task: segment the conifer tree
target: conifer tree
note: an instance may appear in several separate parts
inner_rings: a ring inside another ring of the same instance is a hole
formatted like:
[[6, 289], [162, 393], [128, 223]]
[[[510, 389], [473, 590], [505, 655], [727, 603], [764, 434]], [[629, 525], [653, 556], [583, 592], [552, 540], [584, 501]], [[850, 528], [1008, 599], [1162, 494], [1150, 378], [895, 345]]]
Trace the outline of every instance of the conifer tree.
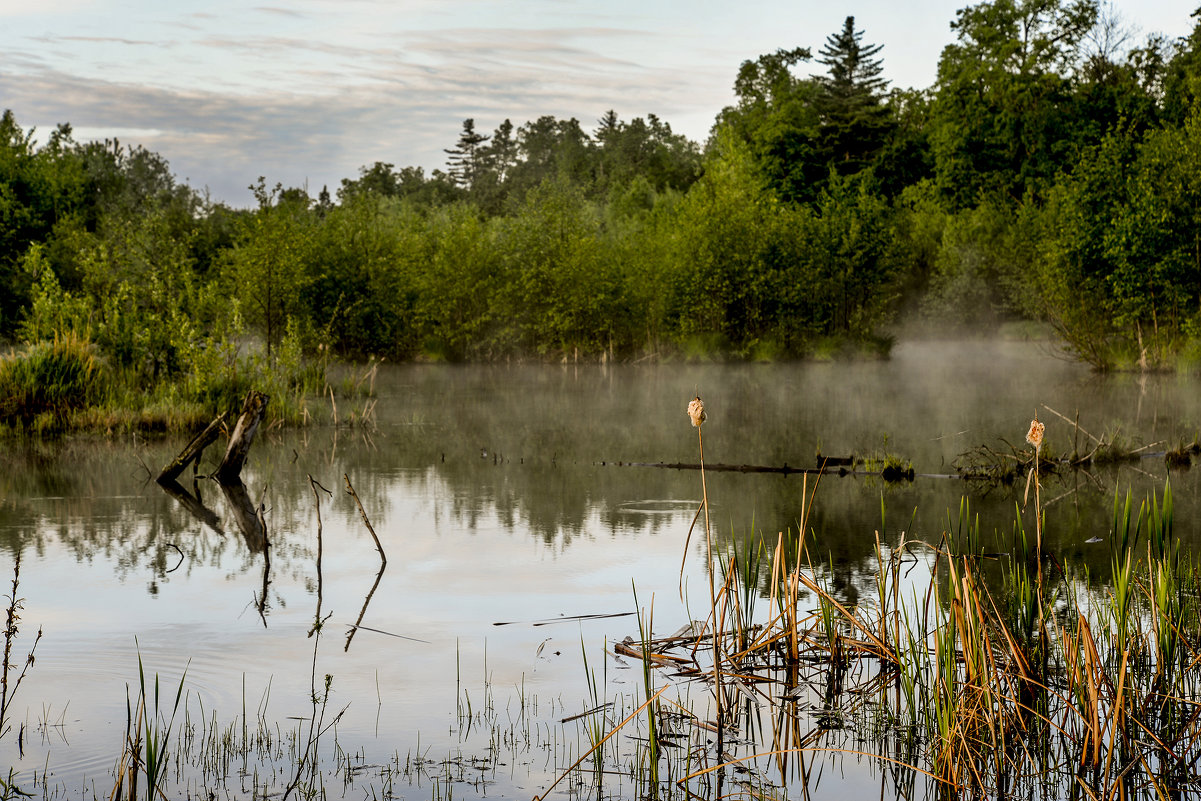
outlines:
[[863, 31], [855, 29], [855, 17], [847, 16], [842, 31], [828, 36], [817, 61], [829, 68], [826, 76], [814, 76], [823, 88], [816, 101], [821, 120], [819, 134], [823, 149], [827, 151], [832, 165], [842, 174], [852, 174], [865, 166], [884, 143], [894, 124], [890, 108], [882, 100], [888, 82], [881, 77], [883, 60], [876, 58], [883, 46], [862, 44]]
[[474, 118], [467, 118], [463, 124], [463, 128], [455, 148], [443, 150], [448, 154], [449, 174], [456, 185], [468, 190], [473, 188], [480, 172], [479, 150], [481, 145], [488, 141], [490, 137], [476, 132]]

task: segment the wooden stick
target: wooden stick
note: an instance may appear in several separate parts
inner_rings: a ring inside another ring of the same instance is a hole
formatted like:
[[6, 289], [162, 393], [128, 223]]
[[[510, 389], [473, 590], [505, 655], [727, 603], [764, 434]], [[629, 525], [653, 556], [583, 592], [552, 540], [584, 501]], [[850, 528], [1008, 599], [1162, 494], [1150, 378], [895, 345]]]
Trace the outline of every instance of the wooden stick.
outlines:
[[344, 478], [346, 485], [346, 491], [355, 499], [363, 521], [367, 529], [372, 537], [379, 552], [382, 564], [386, 565], [387, 559], [382, 545], [367, 516], [363, 506], [349, 479], [348, 474], [344, 474]]

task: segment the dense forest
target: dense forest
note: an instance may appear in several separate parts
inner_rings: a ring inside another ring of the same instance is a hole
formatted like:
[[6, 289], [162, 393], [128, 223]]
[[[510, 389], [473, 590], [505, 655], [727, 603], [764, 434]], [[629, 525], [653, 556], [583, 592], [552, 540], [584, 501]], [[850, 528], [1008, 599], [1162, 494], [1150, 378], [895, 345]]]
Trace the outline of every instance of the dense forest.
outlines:
[[[257, 208], [232, 209], [177, 181], [162, 156], [113, 141], [79, 143], [65, 122], [40, 142], [8, 109], [0, 123], [0, 340], [51, 361], [76, 354], [70, 369], [159, 396], [161, 403], [222, 403], [250, 381], [249, 355], [270, 369], [283, 362], [300, 382], [307, 356], [439, 361], [712, 358], [771, 359], [885, 353], [901, 322], [990, 333], [1011, 320], [1048, 323], [1074, 355], [1100, 369], [1191, 367], [1201, 358], [1201, 21], [1187, 38], [1134, 40], [1098, 0], [994, 0], [963, 8], [950, 24], [956, 38], [938, 57], [937, 83], [928, 89], [892, 89], [883, 78], [884, 55], [852, 16], [815, 51], [796, 46], [746, 60], [732, 78], [736, 102], [719, 113], [706, 143], [691, 143], [654, 114], [625, 122], [610, 110], [590, 126], [548, 116], [482, 133], [471, 118], [449, 136], [445, 171], [375, 162], [318, 195], [256, 179]], [[0, 372], [0, 418], [31, 417], [75, 400], [32, 398], [39, 369], [12, 355]]]

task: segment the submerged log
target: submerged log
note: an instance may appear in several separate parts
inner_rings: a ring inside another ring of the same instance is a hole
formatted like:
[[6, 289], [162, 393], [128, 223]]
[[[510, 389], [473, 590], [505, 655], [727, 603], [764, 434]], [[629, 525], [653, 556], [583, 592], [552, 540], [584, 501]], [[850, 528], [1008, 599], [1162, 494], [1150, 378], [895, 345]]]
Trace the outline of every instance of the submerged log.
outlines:
[[[830, 474], [849, 475], [855, 472], [844, 468], [832, 469], [793, 467], [787, 464], [780, 466], [770, 466], [743, 464], [706, 463], [702, 469], [713, 472], [771, 473], [784, 475], [797, 474]], [[680, 470], [701, 470], [703, 466], [699, 463], [670, 463], [614, 462], [619, 466], [642, 467], [649, 467]]]
[[263, 393], [253, 390], [246, 396], [243, 408], [230, 439], [225, 455], [215, 474], [219, 483], [224, 484], [240, 483], [240, 475], [248, 452], [258, 428], [264, 416], [269, 397]]
[[157, 477], [157, 482], [162, 485], [175, 482], [186, 467], [193, 462], [198, 462], [204, 451], [218, 436], [225, 414], [222, 413], [190, 441], [174, 460], [165, 466]]
[[841, 457], [824, 456], [819, 452], [816, 457], [816, 465], [818, 469], [828, 469], [834, 467], [853, 467], [855, 461], [854, 456]]

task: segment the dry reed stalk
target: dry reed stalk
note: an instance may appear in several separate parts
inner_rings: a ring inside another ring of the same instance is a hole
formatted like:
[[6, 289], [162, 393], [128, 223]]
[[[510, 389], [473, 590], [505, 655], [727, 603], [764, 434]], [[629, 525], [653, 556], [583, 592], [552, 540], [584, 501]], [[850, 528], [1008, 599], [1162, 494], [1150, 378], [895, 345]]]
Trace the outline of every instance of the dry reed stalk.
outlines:
[[718, 616], [717, 596], [714, 580], [714, 550], [709, 515], [709, 508], [704, 463], [702, 426], [707, 418], [702, 399], [697, 395], [687, 406], [686, 412], [693, 426], [697, 429], [701, 479], [702, 483], [702, 506], [704, 510], [704, 524], [707, 552], [707, 568], [709, 576], [710, 609], [713, 618], [712, 639], [715, 710], [718, 729], [717, 746], [719, 759], [721, 758], [723, 743], [723, 720], [720, 640], [721, 640], [721, 622]]

